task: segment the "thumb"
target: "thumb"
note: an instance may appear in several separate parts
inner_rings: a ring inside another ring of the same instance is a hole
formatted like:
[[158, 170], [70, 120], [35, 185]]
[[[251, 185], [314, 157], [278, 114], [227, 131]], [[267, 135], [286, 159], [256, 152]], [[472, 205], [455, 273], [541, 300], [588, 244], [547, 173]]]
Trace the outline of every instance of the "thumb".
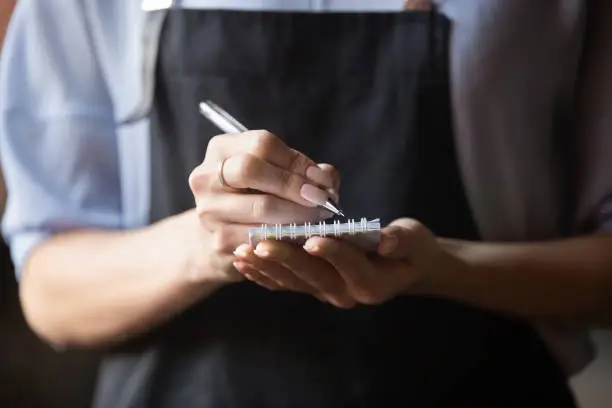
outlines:
[[431, 232], [421, 223], [413, 219], [406, 218], [402, 218], [392, 222], [381, 231], [381, 241], [378, 250], [379, 255], [389, 258], [410, 258], [422, 251], [425, 251], [433, 236]]

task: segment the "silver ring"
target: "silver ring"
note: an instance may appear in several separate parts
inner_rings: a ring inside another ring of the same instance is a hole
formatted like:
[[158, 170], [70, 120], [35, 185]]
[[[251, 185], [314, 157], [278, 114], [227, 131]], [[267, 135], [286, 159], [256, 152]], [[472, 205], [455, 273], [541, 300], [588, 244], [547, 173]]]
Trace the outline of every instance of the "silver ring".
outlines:
[[227, 158], [223, 158], [225, 159], [220, 160], [218, 165], [217, 172], [219, 182], [221, 186], [227, 189], [235, 191], [239, 191], [240, 189], [235, 188], [229, 185], [226, 181], [223, 174], [225, 162], [229, 159]]

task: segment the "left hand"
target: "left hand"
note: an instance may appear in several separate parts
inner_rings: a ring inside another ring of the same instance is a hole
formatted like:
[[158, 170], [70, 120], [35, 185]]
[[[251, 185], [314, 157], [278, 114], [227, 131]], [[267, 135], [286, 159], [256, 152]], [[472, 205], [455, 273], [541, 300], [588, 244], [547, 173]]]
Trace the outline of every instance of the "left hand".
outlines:
[[439, 248], [436, 238], [425, 226], [414, 220], [403, 218], [395, 221], [383, 229], [381, 243], [377, 253], [367, 253], [349, 243], [332, 238], [314, 237], [308, 240], [302, 248], [287, 243], [271, 240], [263, 241], [255, 249], [243, 244], [237, 248], [235, 266], [237, 270], [250, 280], [271, 290], [286, 290], [307, 293], [341, 308], [350, 308], [360, 304], [379, 304], [391, 299], [400, 294], [407, 293], [430, 278], [441, 268], [444, 261], [443, 251]]

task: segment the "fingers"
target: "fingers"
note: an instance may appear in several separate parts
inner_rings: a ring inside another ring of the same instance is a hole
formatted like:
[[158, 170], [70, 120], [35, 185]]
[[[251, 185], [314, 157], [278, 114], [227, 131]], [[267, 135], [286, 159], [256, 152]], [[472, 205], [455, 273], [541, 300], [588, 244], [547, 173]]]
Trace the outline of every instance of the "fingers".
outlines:
[[262, 194], [249, 194], [229, 193], [227, 194], [210, 194], [199, 198], [197, 202], [197, 214], [204, 220], [209, 219], [219, 222], [229, 222], [243, 224], [266, 224], [299, 223], [324, 220], [332, 216], [329, 211], [316, 207], [305, 207], [274, 196]]
[[217, 158], [225, 158], [236, 155], [245, 154], [249, 154], [257, 157], [279, 168], [309, 179], [314, 183], [323, 186], [332, 187], [332, 179], [330, 175], [316, 166], [315, 162], [303, 154], [287, 146], [281, 139], [269, 132], [264, 130], [254, 130], [238, 134], [234, 134], [220, 135], [213, 138], [209, 143], [207, 151], [212, 151]]
[[247, 279], [264, 287], [269, 290], [276, 291], [284, 289], [275, 282], [247, 263], [239, 261], [234, 262], [234, 266], [238, 272], [240, 272]]
[[382, 275], [381, 267], [375, 267], [366, 254], [350, 244], [329, 238], [313, 237], [307, 241], [304, 247], [311, 255], [324, 259], [332, 265], [343, 279], [347, 288], [347, 292], [357, 303], [369, 305], [377, 305], [388, 299], [389, 294], [396, 285], [397, 277], [393, 276]]
[[270, 240], [259, 243], [254, 253], [262, 260], [281, 265], [291, 271], [295, 276], [322, 295], [326, 300], [338, 307], [352, 307], [355, 303], [346, 292], [345, 285], [343, 280], [329, 263], [322, 259], [310, 255], [302, 248], [281, 242]]
[[311, 255], [326, 260], [332, 267], [336, 269], [339, 275], [343, 278], [345, 282], [350, 283], [355, 286], [365, 286], [368, 279], [373, 272], [369, 266], [369, 261], [364, 253], [351, 245], [332, 238], [314, 237], [305, 242], [304, 249]]
[[[315, 206], [324, 204], [329, 196], [328, 192], [309, 181], [306, 177], [274, 165], [252, 154], [242, 154], [228, 157], [223, 167], [223, 178], [231, 187], [239, 189], [250, 189], [274, 195], [304, 206]], [[333, 188], [332, 174], [315, 166], [316, 171], [307, 170], [308, 174], [325, 188]]]
[[315, 289], [299, 278], [291, 271], [279, 263], [269, 260], [263, 258], [254, 253], [252, 249], [247, 245], [240, 245], [234, 253], [239, 260], [254, 270], [260, 275], [264, 277], [264, 281], [272, 281], [277, 287], [297, 292], [313, 294], [317, 292]]
[[[338, 172], [329, 164], [316, 165], [311, 159], [289, 147], [277, 137], [266, 131], [252, 131], [243, 133], [216, 136], [210, 141], [205, 161], [193, 171], [189, 178], [189, 184], [199, 206], [199, 201], [214, 193], [222, 192], [227, 195], [230, 191], [219, 182], [219, 162], [223, 160], [222, 177], [226, 184], [236, 189], [262, 192], [279, 197], [303, 206], [315, 207], [324, 204], [330, 197], [338, 202], [339, 177]], [[249, 219], [249, 222], [264, 222], [260, 220]]]
[[[223, 166], [227, 173], [223, 175], [228, 183], [242, 187], [247, 186], [255, 186], [254, 191], [260, 189], [266, 192], [273, 192], [277, 194], [246, 194], [235, 191], [223, 190], [216, 175], [205, 169], [205, 166], [200, 166], [193, 171], [189, 179], [190, 187], [195, 198], [197, 212], [202, 217], [231, 222], [256, 224], [267, 223], [293, 223], [323, 220], [333, 216], [330, 212], [314, 206], [312, 194], [303, 196], [310, 199], [299, 198], [307, 186], [312, 190], [316, 190], [325, 198], [329, 194], [309, 184], [304, 184], [300, 187], [299, 176], [292, 175], [287, 178], [288, 182], [270, 182], [266, 180], [271, 177], [267, 174], [270, 166], [264, 163], [259, 163], [264, 170], [256, 170], [252, 172], [238, 171], [239, 176], [227, 171], [228, 166]], [[287, 200], [277, 195], [286, 190], [286, 196], [290, 196], [292, 200]], [[226, 179], [231, 176], [231, 182]], [[259, 158], [253, 161], [258, 162]]]

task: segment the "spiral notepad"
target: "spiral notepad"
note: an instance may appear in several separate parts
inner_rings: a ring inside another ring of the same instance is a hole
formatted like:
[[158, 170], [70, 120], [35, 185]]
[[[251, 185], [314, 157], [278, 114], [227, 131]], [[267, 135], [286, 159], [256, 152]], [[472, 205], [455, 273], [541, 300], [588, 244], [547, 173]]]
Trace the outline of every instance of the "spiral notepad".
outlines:
[[358, 221], [351, 219], [343, 223], [337, 220], [330, 224], [324, 222], [299, 224], [276, 224], [270, 225], [266, 224], [249, 230], [249, 241], [252, 246], [256, 246], [260, 241], [268, 239], [279, 240], [294, 243], [298, 245], [303, 245], [308, 238], [315, 236], [330, 237], [334, 237], [346, 240], [368, 251], [376, 251], [380, 240], [380, 230], [381, 228], [380, 219], [370, 220], [363, 218]]

